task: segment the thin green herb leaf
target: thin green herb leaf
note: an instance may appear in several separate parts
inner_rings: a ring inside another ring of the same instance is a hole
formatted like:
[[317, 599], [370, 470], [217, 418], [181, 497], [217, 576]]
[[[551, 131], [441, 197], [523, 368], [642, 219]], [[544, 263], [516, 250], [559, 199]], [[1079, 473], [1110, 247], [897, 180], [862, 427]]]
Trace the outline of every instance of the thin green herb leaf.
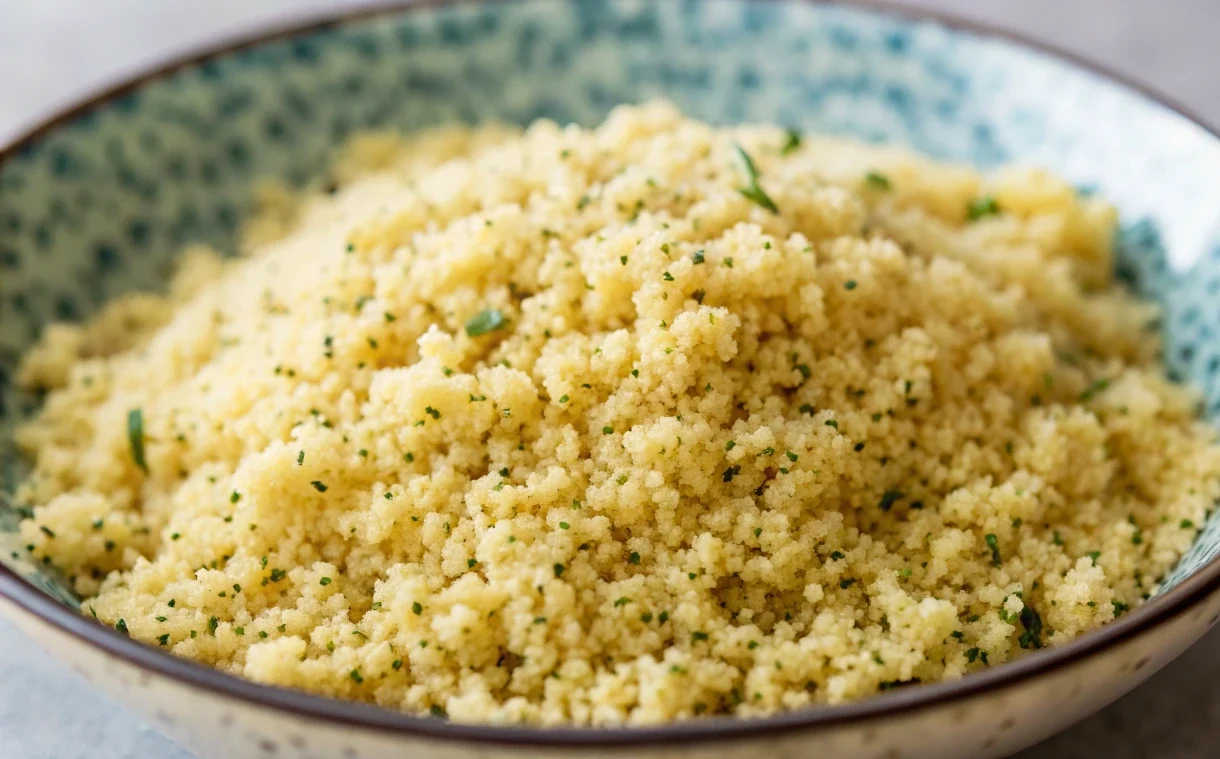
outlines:
[[468, 336], [473, 337], [481, 336], [504, 327], [507, 321], [503, 314], [498, 309], [486, 309], [469, 318], [465, 325], [465, 330]]
[[127, 427], [128, 437], [132, 458], [135, 464], [147, 474], [149, 470], [145, 456], [145, 441], [143, 415], [142, 410], [137, 408], [128, 411]]

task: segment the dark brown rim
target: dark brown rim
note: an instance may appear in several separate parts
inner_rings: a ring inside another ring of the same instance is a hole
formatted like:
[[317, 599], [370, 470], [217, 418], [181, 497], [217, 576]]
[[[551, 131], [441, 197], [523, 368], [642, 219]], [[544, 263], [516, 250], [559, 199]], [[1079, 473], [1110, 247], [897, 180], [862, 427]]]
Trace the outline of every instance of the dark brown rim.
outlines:
[[[1220, 588], [1220, 555], [1164, 595], [1154, 599], [1122, 619], [1071, 642], [958, 680], [899, 690], [860, 702], [837, 706], [819, 706], [760, 719], [711, 718], [643, 728], [533, 728], [468, 725], [398, 713], [365, 704], [336, 700], [248, 681], [141, 644], [66, 607], [0, 564], [0, 594], [37, 618], [139, 668], [228, 697], [333, 724], [425, 738], [525, 747], [602, 747], [637, 748], [646, 745], [720, 741], [858, 723], [877, 717], [894, 717], [1017, 684], [1114, 647], [1176, 617]], [[464, 2], [495, 2], [512, 0], [386, 0], [351, 13], [315, 15], [178, 58], [108, 89], [50, 117], [0, 148], [1, 163], [54, 130], [148, 82], [192, 65], [278, 39], [317, 32], [338, 23]], [[891, 0], [787, 0], [818, 5], [844, 5], [911, 20], [932, 22], [947, 28], [1029, 49], [1108, 79], [1181, 116], [1220, 140], [1220, 133], [1201, 118], [1148, 86], [1057, 47], [999, 28], [947, 14], [897, 5]]]

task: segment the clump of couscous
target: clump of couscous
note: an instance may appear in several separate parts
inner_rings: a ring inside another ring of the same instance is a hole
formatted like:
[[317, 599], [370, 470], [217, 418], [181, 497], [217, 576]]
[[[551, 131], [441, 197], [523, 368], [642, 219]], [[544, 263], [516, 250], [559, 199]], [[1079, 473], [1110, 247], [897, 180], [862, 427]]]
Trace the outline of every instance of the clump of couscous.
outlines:
[[594, 131], [542, 122], [524, 131], [447, 129], [412, 138], [366, 135], [347, 148], [327, 189], [298, 199], [270, 189], [238, 259], [189, 250], [167, 295], [122, 298], [86, 327], [53, 326], [24, 362], [21, 381], [49, 391], [42, 415], [18, 433], [33, 468], [19, 495], [35, 512], [21, 527], [31, 551], [69, 576], [89, 613], [147, 643], [250, 679], [464, 722], [635, 725], [724, 712], [744, 716], [863, 698], [893, 687], [954, 678], [1081, 635], [1139, 605], [1190, 544], [1219, 491], [1220, 453], [1189, 392], [1167, 380], [1158, 358], [1154, 311], [1111, 279], [1112, 207], [1038, 170], [1008, 169], [987, 177], [894, 149], [801, 135], [772, 127], [714, 128], [653, 104], [619, 109]]

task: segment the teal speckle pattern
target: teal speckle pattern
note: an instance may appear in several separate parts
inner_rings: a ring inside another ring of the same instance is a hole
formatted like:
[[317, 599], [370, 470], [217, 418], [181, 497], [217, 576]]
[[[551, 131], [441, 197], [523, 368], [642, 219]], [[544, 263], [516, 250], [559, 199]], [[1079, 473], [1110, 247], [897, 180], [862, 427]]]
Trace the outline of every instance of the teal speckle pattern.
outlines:
[[[0, 489], [10, 491], [22, 472], [10, 439], [14, 425], [35, 411], [40, 400], [13, 388], [18, 358], [49, 321], [82, 319], [120, 292], [161, 287], [183, 244], [203, 241], [230, 250], [256, 178], [267, 176], [303, 183], [320, 176], [334, 147], [354, 131], [384, 126], [408, 130], [458, 120], [527, 123], [539, 117], [594, 125], [617, 103], [665, 96], [697, 118], [721, 123], [767, 121], [818, 131], [905, 143], [933, 156], [988, 167], [1008, 160], [1043, 165], [1116, 201], [1125, 225], [1118, 244], [1120, 276], [1165, 308], [1166, 358], [1172, 371], [1202, 387], [1209, 416], [1220, 414], [1220, 139], [1136, 92], [1036, 51], [970, 33], [857, 8], [800, 2], [728, 0], [518, 0], [423, 8], [336, 24], [229, 53], [145, 83], [24, 144], [0, 165]], [[50, 571], [27, 563], [13, 533], [18, 508], [0, 502], [0, 557], [65, 602], [72, 598]], [[1220, 518], [1215, 518], [1164, 585], [1171, 586], [1220, 552]]]

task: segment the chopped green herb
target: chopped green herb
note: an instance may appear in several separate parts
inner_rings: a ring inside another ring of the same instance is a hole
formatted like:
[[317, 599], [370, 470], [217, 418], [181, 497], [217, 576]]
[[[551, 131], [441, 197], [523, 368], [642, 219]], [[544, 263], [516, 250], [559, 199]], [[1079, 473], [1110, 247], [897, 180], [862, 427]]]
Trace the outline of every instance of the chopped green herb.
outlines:
[[566, 568], [563, 564], [555, 563], [553, 567], [554, 576], [557, 578], [561, 577], [564, 572]]
[[691, 634], [691, 638], [692, 642], [701, 641], [707, 641], [709, 638], [708, 633], [701, 631], [693, 631]]
[[503, 314], [498, 309], [486, 309], [469, 318], [465, 325], [466, 334], [470, 337], [478, 337], [499, 329], [505, 326], [506, 320]]
[[896, 490], [885, 490], [879, 503], [879, 508], [883, 511], [889, 511], [892, 507], [894, 503], [903, 497], [903, 492]]
[[994, 565], [998, 567], [1002, 564], [1002, 559], [998, 544], [998, 538], [994, 533], [985, 534], [985, 541], [991, 552], [993, 566]]
[[752, 159], [740, 145], [735, 145], [735, 154], [748, 180], [747, 186], [737, 189], [741, 194], [749, 200], [774, 214], [778, 214], [779, 210], [774, 202], [761, 187], [758, 182], [759, 173]]
[[311, 481], [311, 484], [318, 492], [323, 493], [328, 490], [328, 486], [317, 480]]
[[1091, 400], [1098, 394], [1104, 391], [1109, 386], [1109, 380], [1105, 378], [1099, 378], [1091, 383], [1079, 396], [1079, 402], [1087, 402]]
[[888, 191], [892, 189], [892, 185], [891, 181], [887, 175], [874, 171], [868, 171], [865, 176], [866, 183], [870, 186], [879, 190]]
[[841, 589], [846, 589], [853, 585], [857, 581], [853, 578], [846, 578], [841, 580], [839, 584]]
[[634, 551], [630, 553], [628, 560], [630, 564], [635, 565], [639, 565], [641, 560], [641, 555], [637, 552]]
[[781, 148], [781, 154], [787, 155], [796, 150], [800, 147], [802, 141], [802, 137], [801, 133], [794, 129], [790, 128], [786, 130], [785, 142]]
[[1022, 649], [1038, 649], [1043, 647], [1042, 637], [1043, 623], [1041, 617], [1027, 602], [1020, 613], [1020, 622], [1025, 629], [1019, 638], [1019, 643]]
[[129, 411], [127, 419], [127, 430], [129, 446], [134, 463], [147, 474], [149, 470], [145, 457], [145, 444], [144, 423], [142, 409], [137, 408]]
[[319, 581], [320, 585], [325, 586], [331, 584], [333, 578], [327, 577], [322, 577]]
[[417, 616], [422, 615], [423, 607], [419, 602], [413, 602], [411, 608], [412, 612]]
[[126, 636], [130, 634], [126, 623], [124, 619], [120, 618], [115, 625], [115, 629]]
[[363, 684], [363, 679], [358, 669], [353, 669], [349, 674], [350, 678], [357, 684]]
[[967, 215], [969, 220], [974, 221], [987, 216], [996, 215], [1000, 214], [1000, 209], [996, 199], [992, 196], [984, 196], [984, 197], [972, 200], [967, 207]]

